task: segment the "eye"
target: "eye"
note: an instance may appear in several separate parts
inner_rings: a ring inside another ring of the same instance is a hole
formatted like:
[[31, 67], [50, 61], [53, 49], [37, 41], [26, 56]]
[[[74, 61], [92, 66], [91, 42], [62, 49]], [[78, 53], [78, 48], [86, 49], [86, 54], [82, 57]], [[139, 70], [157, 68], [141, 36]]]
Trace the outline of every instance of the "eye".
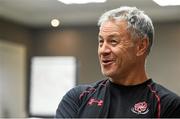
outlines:
[[101, 39], [98, 40], [99, 47], [102, 47], [104, 41]]
[[112, 46], [113, 45], [114, 46], [118, 44], [118, 41], [116, 39], [111, 39], [110, 41]]

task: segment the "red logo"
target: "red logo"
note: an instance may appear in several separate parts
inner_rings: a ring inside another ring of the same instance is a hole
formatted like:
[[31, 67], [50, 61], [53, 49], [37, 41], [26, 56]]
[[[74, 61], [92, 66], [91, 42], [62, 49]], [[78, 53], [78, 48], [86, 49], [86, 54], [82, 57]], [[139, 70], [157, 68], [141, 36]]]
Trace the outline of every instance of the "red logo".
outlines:
[[147, 103], [144, 101], [142, 102], [137, 103], [134, 105], [135, 106], [131, 108], [131, 111], [137, 114], [145, 114], [149, 111]]
[[103, 100], [99, 100], [92, 98], [91, 98], [88, 103], [88, 105], [98, 104], [96, 105], [101, 106], [103, 105]]

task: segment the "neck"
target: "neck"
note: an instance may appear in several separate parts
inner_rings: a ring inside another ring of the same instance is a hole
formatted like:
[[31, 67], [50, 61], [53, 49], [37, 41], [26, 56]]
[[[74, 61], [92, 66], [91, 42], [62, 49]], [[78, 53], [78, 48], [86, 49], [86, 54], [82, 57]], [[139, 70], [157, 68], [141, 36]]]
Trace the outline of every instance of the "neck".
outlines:
[[111, 78], [110, 80], [114, 83], [121, 85], [125, 85], [126, 86], [131, 85], [135, 85], [140, 84], [148, 80], [148, 78], [145, 71], [144, 65], [139, 65], [135, 68], [131, 68], [132, 70], [127, 73], [123, 73], [124, 75]]

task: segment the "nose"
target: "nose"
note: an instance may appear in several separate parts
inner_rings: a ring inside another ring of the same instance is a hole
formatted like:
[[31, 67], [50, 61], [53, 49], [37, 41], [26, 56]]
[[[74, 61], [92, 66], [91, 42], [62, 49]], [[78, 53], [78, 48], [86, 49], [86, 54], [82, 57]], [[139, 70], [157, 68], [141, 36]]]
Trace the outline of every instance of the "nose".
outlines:
[[99, 50], [99, 54], [103, 55], [106, 56], [104, 55], [109, 55], [111, 53], [111, 49], [109, 45], [105, 42], [101, 45], [103, 46], [100, 46], [98, 50]]

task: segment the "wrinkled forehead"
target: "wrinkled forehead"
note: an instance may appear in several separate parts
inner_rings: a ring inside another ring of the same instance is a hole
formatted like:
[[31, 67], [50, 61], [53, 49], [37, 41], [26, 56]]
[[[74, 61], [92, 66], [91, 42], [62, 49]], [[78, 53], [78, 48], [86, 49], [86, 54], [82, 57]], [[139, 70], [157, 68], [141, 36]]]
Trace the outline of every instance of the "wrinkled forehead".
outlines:
[[99, 28], [99, 32], [106, 32], [117, 31], [126, 30], [128, 25], [127, 21], [123, 20], [110, 20], [103, 22]]
[[114, 36], [118, 37], [122, 37], [126, 36], [129, 37], [130, 35], [129, 31], [127, 29], [127, 22], [125, 21], [107, 21], [105, 22], [100, 26], [99, 31], [98, 37], [104, 38], [105, 39], [109, 37], [113, 37], [111, 36], [116, 37]]

